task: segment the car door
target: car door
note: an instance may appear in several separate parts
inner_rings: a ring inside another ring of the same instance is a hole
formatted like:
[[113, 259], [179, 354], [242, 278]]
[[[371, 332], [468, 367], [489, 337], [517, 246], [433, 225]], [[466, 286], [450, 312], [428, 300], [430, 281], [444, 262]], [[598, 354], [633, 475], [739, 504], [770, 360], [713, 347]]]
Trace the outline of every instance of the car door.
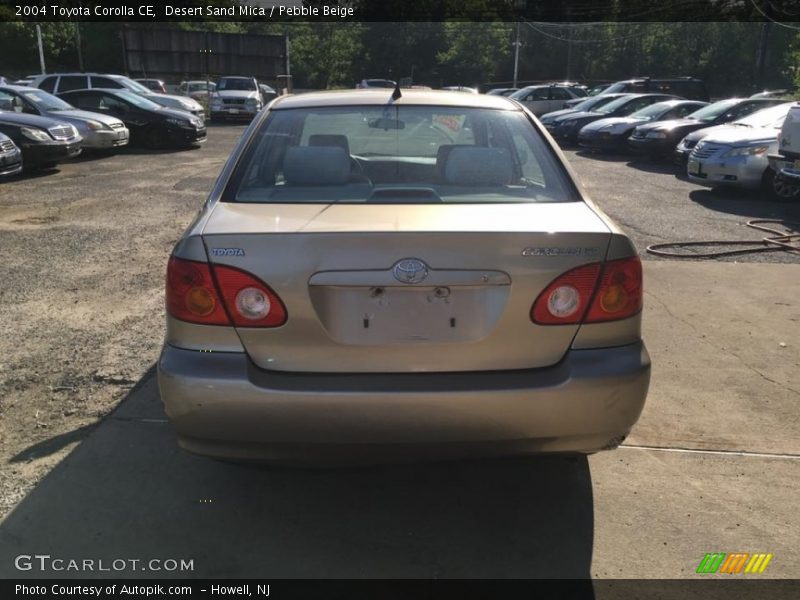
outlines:
[[573, 98], [573, 97], [565, 88], [553, 87], [550, 90], [550, 103], [548, 112], [563, 109], [561, 108], [566, 108], [565, 103]]
[[550, 112], [550, 91], [548, 87], [533, 88], [521, 101], [527, 108], [537, 116]]

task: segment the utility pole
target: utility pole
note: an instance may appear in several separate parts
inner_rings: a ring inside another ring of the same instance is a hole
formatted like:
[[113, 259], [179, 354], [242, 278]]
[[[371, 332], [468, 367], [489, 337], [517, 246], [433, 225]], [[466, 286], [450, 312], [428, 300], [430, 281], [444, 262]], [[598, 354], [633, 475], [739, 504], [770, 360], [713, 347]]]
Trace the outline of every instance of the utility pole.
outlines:
[[43, 48], [41, 29], [40, 25], [37, 22], [36, 27], [40, 64], [41, 74], [46, 74], [45, 62]]
[[567, 56], [566, 77], [566, 81], [570, 81], [571, 79], [572, 48], [573, 48], [572, 38], [573, 32], [571, 25], [567, 30], [568, 32], [568, 41]]
[[[81, 33], [80, 26], [80, 22], [76, 20], [75, 26], [76, 44], [78, 57], [79, 69], [80, 72], [84, 72], [84, 68], [82, 52]], [[79, 1], [79, 8], [82, 8], [82, 2]]]
[[768, 38], [772, 23], [770, 22], [764, 22], [761, 27], [756, 57], [756, 66], [755, 85], [756, 91], [761, 91], [764, 84], [764, 73], [766, 61], [767, 47]]
[[79, 69], [80, 72], [84, 72], [84, 66], [82, 52], [80, 22], [76, 22], [75, 24], [76, 44], [78, 57]]
[[513, 83], [512, 87], [517, 88], [518, 76], [519, 50], [520, 46], [520, 23], [521, 22], [517, 21], [516, 26], [516, 30], [514, 46], [515, 46], [514, 60]]

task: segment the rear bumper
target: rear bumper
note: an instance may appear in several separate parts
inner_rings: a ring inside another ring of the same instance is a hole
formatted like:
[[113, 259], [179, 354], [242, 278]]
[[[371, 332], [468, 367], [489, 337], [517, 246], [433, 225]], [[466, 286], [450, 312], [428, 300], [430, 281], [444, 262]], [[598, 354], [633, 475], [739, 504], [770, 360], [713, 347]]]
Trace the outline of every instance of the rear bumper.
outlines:
[[207, 353], [164, 346], [158, 365], [159, 388], [167, 413], [177, 432], [181, 447], [198, 454], [226, 458], [321, 463], [343, 460], [349, 463], [378, 462], [386, 460], [550, 452], [591, 452], [614, 447], [626, 436], [641, 414], [649, 385], [650, 359], [642, 342], [609, 349], [571, 350], [560, 363], [550, 368], [501, 372], [385, 374], [319, 374], [270, 372], [257, 368], [244, 353]]
[[779, 154], [769, 154], [767, 158], [770, 167], [776, 172], [789, 179], [796, 181], [800, 180], [800, 160], [796, 160]]

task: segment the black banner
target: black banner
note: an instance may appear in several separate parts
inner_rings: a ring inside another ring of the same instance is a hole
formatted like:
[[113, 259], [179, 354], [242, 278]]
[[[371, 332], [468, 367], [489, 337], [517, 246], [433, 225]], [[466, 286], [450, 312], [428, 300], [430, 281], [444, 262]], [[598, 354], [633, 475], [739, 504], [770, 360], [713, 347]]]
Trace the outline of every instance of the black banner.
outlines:
[[431, 600], [435, 599], [482, 600], [507, 600], [544, 598], [550, 600], [615, 600], [630, 599], [653, 600], [687, 600], [696, 598], [706, 600], [794, 600], [800, 596], [800, 581], [735, 578], [707, 579], [699, 577], [691, 580], [382, 580], [151, 580], [7, 580], [0, 582], [0, 597], [5, 599], [30, 598], [62, 599], [93, 598], [99, 599], [126, 598], [267, 598], [281, 600], [305, 599], [336, 600]]
[[294, 21], [492, 21], [573, 22], [740, 21], [771, 21], [791, 27], [798, 25], [800, 10], [797, 0], [628, 0], [571, 0], [567, 3], [547, 0], [237, 0], [123, 0], [119, 2], [108, 0], [0, 0], [0, 21], [52, 22], [57, 21], [133, 21], [146, 22], [181, 21], [281, 22]]

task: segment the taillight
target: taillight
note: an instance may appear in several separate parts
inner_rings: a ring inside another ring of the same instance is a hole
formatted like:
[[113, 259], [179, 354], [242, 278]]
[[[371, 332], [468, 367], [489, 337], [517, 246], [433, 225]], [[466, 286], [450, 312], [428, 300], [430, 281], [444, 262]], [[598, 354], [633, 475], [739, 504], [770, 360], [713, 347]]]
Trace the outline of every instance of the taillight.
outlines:
[[287, 319], [287, 313], [282, 301], [269, 286], [251, 274], [233, 267], [213, 264], [212, 268], [224, 302], [236, 327], [277, 327], [283, 325]]
[[227, 325], [231, 324], [216, 288], [208, 264], [200, 262], [186, 260], [170, 256], [167, 271], [166, 296], [166, 306], [169, 314], [181, 320], [195, 323], [211, 325]]
[[285, 324], [287, 316], [286, 310], [281, 300], [267, 285], [251, 274], [229, 266], [217, 265], [171, 257], [168, 261], [166, 299], [167, 309], [170, 315], [184, 321], [208, 325], [234, 325], [238, 327], [275, 327]]
[[643, 302], [643, 282], [641, 261], [637, 256], [605, 263], [597, 292], [584, 322], [588, 323], [618, 320], [628, 318], [637, 314], [642, 310]]
[[603, 263], [595, 263], [575, 268], [558, 277], [538, 296], [531, 310], [531, 318], [536, 324], [548, 325], [602, 322], [624, 319], [639, 313], [642, 308], [642, 273], [641, 262], [637, 256]]
[[535, 323], [544, 325], [567, 324], [575, 324], [580, 322], [588, 307], [597, 282], [601, 267], [600, 262], [575, 268], [565, 273], [552, 282], [537, 298], [531, 310], [531, 318]]

